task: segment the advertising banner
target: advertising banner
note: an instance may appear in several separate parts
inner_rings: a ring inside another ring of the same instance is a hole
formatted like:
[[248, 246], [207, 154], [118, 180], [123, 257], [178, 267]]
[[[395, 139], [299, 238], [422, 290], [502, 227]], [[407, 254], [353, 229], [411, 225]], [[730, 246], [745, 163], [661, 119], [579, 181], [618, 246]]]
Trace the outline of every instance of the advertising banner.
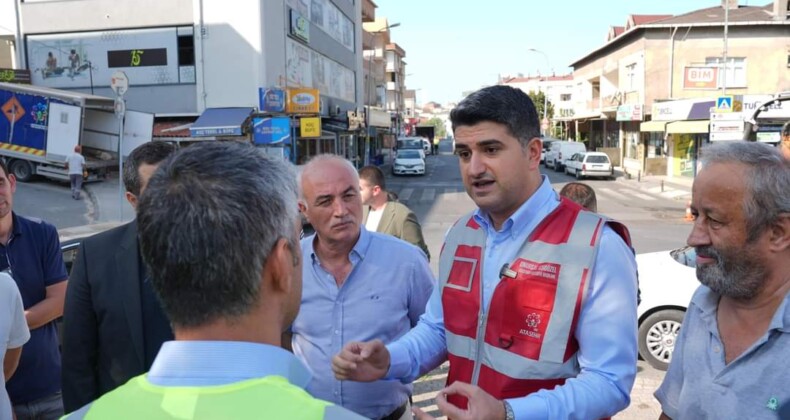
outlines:
[[267, 112], [278, 113], [285, 112], [286, 95], [284, 90], [280, 88], [273, 88], [259, 88], [259, 110], [262, 112]]
[[718, 81], [718, 67], [696, 66], [688, 66], [684, 68], [683, 89], [697, 89], [704, 90], [717, 89]]
[[318, 89], [304, 88], [289, 88], [287, 91], [287, 98], [286, 113], [293, 113], [318, 114], [320, 110], [320, 93]]
[[316, 138], [321, 136], [321, 117], [305, 117], [300, 119], [300, 133], [301, 137], [310, 138]]
[[253, 140], [254, 144], [284, 144], [291, 145], [291, 133], [290, 118], [286, 117], [272, 117], [270, 118], [253, 118]]

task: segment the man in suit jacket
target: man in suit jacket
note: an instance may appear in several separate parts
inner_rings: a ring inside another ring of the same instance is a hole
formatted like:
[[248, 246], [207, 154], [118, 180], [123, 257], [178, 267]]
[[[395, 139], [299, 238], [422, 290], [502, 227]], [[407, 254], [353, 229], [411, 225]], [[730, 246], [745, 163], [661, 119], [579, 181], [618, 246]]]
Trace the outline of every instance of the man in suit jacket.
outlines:
[[[80, 246], [71, 274], [71, 281], [67, 290], [64, 315], [62, 353], [63, 361], [62, 375], [64, 410], [68, 413], [78, 409], [123, 384], [131, 378], [148, 371], [162, 343], [173, 338], [172, 330], [149, 281], [146, 269], [140, 256], [136, 220], [86, 239]], [[132, 207], [136, 209], [139, 198], [159, 164], [175, 150], [173, 144], [161, 142], [150, 142], [136, 148], [128, 158], [123, 176], [127, 199]]]
[[429, 260], [430, 254], [422, 233], [421, 227], [415, 214], [405, 205], [396, 201], [389, 201], [388, 194], [386, 190], [384, 174], [377, 166], [367, 166], [359, 169], [361, 196], [363, 204], [363, 223], [367, 230], [391, 235], [410, 243], [420, 248]]

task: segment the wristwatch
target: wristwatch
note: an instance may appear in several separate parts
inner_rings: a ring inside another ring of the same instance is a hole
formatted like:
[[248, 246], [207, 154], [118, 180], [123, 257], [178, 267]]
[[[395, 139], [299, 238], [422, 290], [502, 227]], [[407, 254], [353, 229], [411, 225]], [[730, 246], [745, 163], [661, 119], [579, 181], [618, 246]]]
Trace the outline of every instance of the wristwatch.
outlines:
[[505, 409], [505, 420], [515, 420], [515, 417], [514, 412], [510, 404], [505, 400], [503, 400], [503, 404]]

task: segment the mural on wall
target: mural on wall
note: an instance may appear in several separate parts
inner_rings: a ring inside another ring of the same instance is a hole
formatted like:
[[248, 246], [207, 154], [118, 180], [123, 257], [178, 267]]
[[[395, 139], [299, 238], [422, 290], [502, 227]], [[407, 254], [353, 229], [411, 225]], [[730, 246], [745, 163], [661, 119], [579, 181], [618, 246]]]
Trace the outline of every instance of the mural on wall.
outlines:
[[680, 176], [693, 177], [696, 163], [696, 147], [695, 136], [691, 134], [675, 134], [671, 137], [674, 143], [673, 154], [673, 175]]
[[330, 96], [350, 102], [356, 101], [354, 75], [353, 71], [317, 52], [310, 50], [302, 44], [289, 38], [286, 42], [286, 70], [288, 77], [288, 87], [312, 87], [320, 90], [322, 95]]
[[27, 39], [27, 54], [32, 84], [56, 88], [87, 88], [93, 86], [108, 86], [113, 72], [120, 70], [127, 72], [131, 85], [147, 85], [195, 82], [182, 80], [178, 58], [178, 28], [172, 28], [87, 32], [49, 35], [30, 35]]

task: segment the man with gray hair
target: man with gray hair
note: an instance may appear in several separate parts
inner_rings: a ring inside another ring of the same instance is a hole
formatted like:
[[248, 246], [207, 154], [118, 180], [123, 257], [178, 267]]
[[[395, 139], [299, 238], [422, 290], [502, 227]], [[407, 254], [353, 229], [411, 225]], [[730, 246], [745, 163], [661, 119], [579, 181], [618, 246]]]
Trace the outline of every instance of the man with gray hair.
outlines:
[[281, 334], [297, 315], [301, 294], [301, 255], [298, 240], [296, 180], [289, 164], [267, 156], [250, 145], [231, 142], [211, 142], [185, 148], [163, 163], [153, 176], [139, 202], [137, 219], [142, 255], [149, 269], [152, 284], [173, 326], [175, 340], [164, 343], [149, 372], [135, 378], [73, 414], [72, 418], [185, 419], [359, 419], [353, 413], [311, 397], [302, 389], [309, 381], [309, 372], [294, 356], [281, 348]]
[[301, 311], [291, 327], [293, 352], [311, 368], [314, 378], [307, 389], [313, 396], [333, 402], [371, 419], [397, 420], [411, 418], [408, 401], [412, 386], [407, 382], [381, 380], [368, 384], [337, 380], [331, 369], [331, 359], [346, 342], [377, 339], [388, 343], [406, 334], [418, 321], [432, 292], [434, 280], [426, 259], [420, 249], [392, 236], [368, 231], [362, 223], [362, 204], [359, 175], [349, 161], [335, 155], [319, 155], [306, 164], [301, 173], [302, 198], [300, 208], [317, 232], [303, 239], [301, 245], [306, 261], [303, 268], [304, 286]]
[[740, 418], [790, 418], [790, 359], [786, 356], [790, 343], [790, 198], [790, 163], [774, 148], [764, 143], [720, 142], [703, 150], [703, 168], [694, 180], [691, 210], [696, 219], [687, 243], [696, 249], [696, 273], [701, 284], [690, 302], [666, 377], [655, 395], [662, 407], [661, 419]]

